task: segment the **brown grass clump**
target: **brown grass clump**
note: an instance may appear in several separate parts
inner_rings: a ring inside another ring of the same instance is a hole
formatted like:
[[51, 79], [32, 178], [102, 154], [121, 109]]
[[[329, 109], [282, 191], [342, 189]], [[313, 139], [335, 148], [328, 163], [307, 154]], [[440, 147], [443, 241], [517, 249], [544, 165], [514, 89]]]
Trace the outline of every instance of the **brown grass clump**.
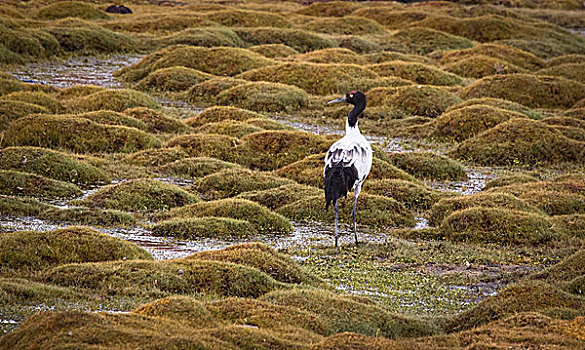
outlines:
[[342, 48], [348, 49], [355, 52], [359, 54], [367, 54], [372, 53], [384, 51], [384, 47], [377, 43], [373, 41], [365, 39], [359, 36], [350, 35], [352, 36], [344, 35], [339, 35], [341, 36], [332, 37], [332, 39], [336, 45]]
[[452, 63], [448, 64], [443, 67], [445, 70], [463, 77], [474, 78], [478, 79], [481, 78], [499, 73], [499, 70], [503, 70], [507, 73], [527, 73], [528, 71], [524, 69], [500, 59], [490, 57], [482, 55], [478, 55], [476, 56], [462, 59]]
[[484, 78], [466, 87], [462, 95], [464, 99], [482, 97], [489, 97], [500, 98], [519, 103], [529, 107], [540, 108], [569, 108], [581, 99], [585, 98], [585, 85], [574, 81], [559, 77], [553, 77], [537, 76], [526, 74], [512, 74], [510, 75], [497, 75]]
[[585, 275], [585, 250], [581, 249], [568, 257], [540, 272], [530, 275], [530, 279], [537, 280], [541, 280], [556, 285], [565, 285], [570, 282]]
[[321, 319], [330, 330], [329, 334], [351, 331], [356, 333], [381, 336], [391, 338], [410, 337], [434, 334], [437, 330], [429, 324], [415, 319], [390, 313], [374, 305], [362, 303], [353, 299], [321, 290], [308, 290], [295, 288], [290, 290], [274, 291], [263, 296], [259, 299], [278, 305], [293, 307], [315, 314]]
[[325, 63], [332, 64], [330, 63], [347, 64], [363, 64], [367, 62], [365, 58], [353, 51], [348, 49], [340, 48], [330, 48], [328, 49], [318, 50], [302, 54], [295, 55], [290, 58], [296, 61], [310, 62], [315, 63]]
[[570, 215], [560, 215], [552, 217], [553, 222], [564, 232], [568, 235], [577, 237], [582, 238], [584, 237], [585, 229], [585, 214], [572, 214]]
[[141, 149], [160, 147], [160, 141], [151, 135], [137, 129], [118, 126], [108, 126], [96, 123], [86, 119], [73, 117], [44, 115], [33, 115], [21, 118], [11, 123], [5, 133], [5, 141], [7, 145], [20, 146], [31, 146], [61, 149], [65, 149], [75, 152], [85, 153], [90, 152], [134, 152]]
[[93, 93], [106, 90], [105, 88], [99, 86], [93, 85], [74, 85], [69, 87], [58, 90], [55, 96], [60, 100], [64, 100], [89, 95]]
[[104, 28], [84, 21], [72, 19], [65, 19], [58, 22], [53, 22], [54, 26], [45, 29], [50, 38], [58, 45], [60, 50], [81, 55], [89, 55], [113, 53], [122, 53], [133, 52], [137, 50], [137, 43], [135, 39], [129, 36], [117, 33]]
[[189, 156], [186, 152], [179, 148], [162, 148], [158, 149], [149, 149], [129, 154], [124, 157], [124, 162], [129, 164], [147, 167], [157, 167], [189, 157]]
[[64, 111], [65, 109], [61, 102], [48, 94], [43, 92], [22, 91], [18, 91], [2, 96], [2, 100], [11, 101], [19, 101], [43, 107], [47, 109], [53, 113], [59, 113]]
[[172, 133], [177, 133], [186, 132], [191, 130], [184, 122], [176, 118], [167, 115], [160, 110], [149, 107], [132, 107], [134, 108], [125, 109], [123, 113], [139, 120], [146, 124], [147, 127], [147, 131], [151, 132]]
[[143, 107], [155, 109], [159, 109], [160, 106], [153, 98], [146, 94], [138, 91], [127, 89], [120, 90], [107, 90], [98, 92], [85, 96], [72, 99], [66, 101], [67, 107], [73, 110], [85, 112], [87, 111], [110, 110], [121, 112], [127, 109], [137, 107]]
[[176, 32], [190, 28], [199, 27], [208, 27], [217, 25], [214, 22], [207, 20], [199, 13], [187, 11], [182, 11], [179, 13], [160, 13], [160, 12], [144, 14], [136, 14], [124, 19], [119, 19], [102, 24], [111, 30], [124, 32], [141, 33], [166, 34], [170, 32]]
[[110, 181], [108, 174], [102, 170], [89, 164], [77, 160], [76, 158], [63, 153], [42, 148], [30, 147], [8, 147], [0, 150], [0, 168], [7, 170], [15, 170], [25, 172], [33, 173], [59, 180], [82, 184], [108, 182]]
[[360, 16], [372, 19], [390, 29], [402, 29], [409, 26], [413, 23], [424, 19], [431, 15], [429, 12], [412, 10], [403, 10], [381, 9], [377, 7], [372, 7], [368, 8], [362, 8], [358, 9], [352, 13], [355, 16]]
[[152, 233], [157, 236], [167, 237], [171, 236], [183, 239], [214, 238], [243, 238], [253, 236], [258, 234], [256, 229], [249, 221], [229, 218], [217, 217], [204, 217], [200, 218], [178, 219], [171, 219], [155, 224], [152, 228]]
[[231, 106], [232, 105], [237, 107], [255, 111], [270, 112], [274, 112], [297, 111], [308, 106], [309, 102], [308, 94], [303, 90], [293, 86], [276, 83], [262, 82], [252, 82], [231, 88], [220, 93], [217, 97], [218, 104]]
[[256, 169], [263, 170], [275, 170], [311, 155], [324, 153], [332, 143], [331, 139], [327, 137], [314, 135], [307, 132], [297, 131], [290, 131], [270, 130], [249, 134], [241, 139], [243, 144], [244, 149], [241, 163]]
[[440, 199], [444, 195], [441, 193], [433, 190], [424, 185], [406, 180], [396, 179], [385, 179], [381, 180], [370, 180], [365, 183], [364, 191], [370, 194], [379, 195], [395, 199], [409, 209], [420, 210], [424, 210], [428, 209]]
[[303, 15], [321, 17], [343, 17], [349, 15], [358, 9], [362, 7], [362, 5], [357, 3], [340, 1], [332, 1], [330, 2], [318, 2], [312, 3], [308, 6], [301, 9], [295, 12]]
[[158, 69], [139, 81], [136, 86], [139, 89], [144, 91], [159, 92], [181, 92], [186, 90], [195, 85], [212, 78], [213, 76], [191, 68], [181, 67], [170, 67]]
[[242, 142], [237, 138], [225, 135], [213, 134], [189, 134], [175, 137], [167, 142], [167, 147], [180, 147], [192, 157], [207, 157], [216, 158], [224, 161], [233, 162], [240, 161]]
[[196, 158], [184, 158], [161, 166], [156, 170], [163, 175], [168, 176], [174, 176], [184, 178], [194, 178], [203, 177], [217, 172], [224, 169], [239, 167], [239, 165], [212, 158], [202, 157]]
[[46, 20], [52, 20], [70, 17], [76, 17], [89, 20], [101, 20], [110, 19], [110, 17], [104, 12], [85, 2], [71, 1], [61, 1], [39, 8], [34, 16], [39, 19]]
[[548, 217], [535, 213], [499, 208], [472, 207], [472, 208], [456, 211], [445, 218], [440, 225], [440, 229], [446, 239], [456, 241], [507, 244], [542, 244], [558, 237], [560, 233]]
[[378, 34], [382, 34], [386, 33], [386, 29], [376, 22], [363, 17], [350, 16], [346, 16], [342, 18], [321, 18], [303, 25], [303, 27], [311, 31], [330, 34], [357, 35]]
[[424, 56], [417, 55], [411, 54], [406, 54], [398, 52], [390, 51], [382, 51], [384, 52], [379, 52], [362, 55], [362, 56], [368, 63], [372, 64], [376, 64], [392, 61], [417, 62], [427, 64], [431, 64], [430, 59]]
[[508, 186], [510, 185], [526, 183], [538, 181], [538, 178], [528, 174], [520, 173], [516, 174], [505, 176], [486, 182], [484, 190], [488, 190], [494, 188]]
[[226, 135], [235, 137], [240, 138], [251, 133], [258, 132], [264, 130], [263, 128], [252, 125], [245, 122], [234, 121], [230, 120], [225, 121], [212, 123], [208, 123], [199, 127], [195, 131], [198, 133], [213, 133]]
[[384, 159], [390, 163], [417, 177], [427, 179], [452, 180], [458, 180], [467, 178], [466, 172], [461, 164], [445, 156], [440, 155], [428, 152], [403, 152], [399, 153], [389, 153]]
[[479, 193], [467, 196], [457, 196], [442, 199], [430, 209], [429, 223], [434, 226], [439, 226], [447, 216], [457, 211], [467, 209], [478, 207], [493, 208], [503, 208], [512, 210], [539, 213], [539, 210], [520, 199], [510, 194], [494, 192], [496, 193]]
[[314, 284], [319, 283], [319, 279], [315, 276], [301, 268], [293, 259], [277, 251], [265, 244], [261, 243], [245, 243], [243, 244], [235, 245], [219, 250], [209, 251], [196, 253], [187, 257], [186, 259], [211, 260], [230, 262], [255, 268], [269, 275], [276, 280], [284, 283], [305, 284]]
[[[316, 154], [290, 164], [281, 168], [276, 171], [277, 174], [303, 184], [309, 185], [320, 188], [323, 186], [323, 182], [324, 154]], [[394, 179], [413, 180], [413, 177], [391, 164], [374, 156], [371, 170], [368, 179]]]
[[550, 59], [547, 63], [547, 67], [552, 67], [560, 65], [570, 64], [577, 63], [585, 63], [585, 55], [583, 54], [570, 54], [568, 55], [564, 55], [560, 56]]
[[527, 118], [522, 114], [486, 105], [471, 105], [471, 106], [455, 109], [449, 112], [444, 113], [436, 119], [435, 124], [436, 128], [432, 134], [433, 137], [445, 139], [451, 139], [460, 142], [470, 138], [499, 124], [514, 118]]
[[148, 129], [146, 124], [140, 120], [129, 116], [123, 113], [106, 110], [99, 110], [97, 111], [87, 112], [80, 114], [74, 116], [81, 118], [88, 119], [97, 123], [108, 125], [114, 125], [125, 126], [135, 128], [146, 131]]
[[242, 167], [235, 167], [221, 170], [217, 172], [206, 176], [195, 181], [190, 190], [199, 194], [206, 199], [219, 199], [236, 196], [240, 193], [257, 190], [264, 190], [278, 187], [291, 182], [285, 178], [283, 178], [266, 173], [246, 169]]
[[174, 209], [169, 212], [159, 216], [159, 218], [180, 218], [203, 217], [213, 216], [220, 217], [228, 217], [248, 221], [261, 233], [280, 234], [292, 232], [292, 228], [288, 220], [282, 216], [271, 211], [251, 201], [240, 199], [223, 199], [221, 200], [203, 202]]
[[139, 62], [131, 66], [125, 67], [114, 74], [125, 81], [134, 82], [139, 80], [158, 69], [179, 66], [195, 69], [203, 72], [218, 75], [234, 75], [250, 69], [258, 68], [268, 65], [273, 64], [273, 61], [259, 54], [241, 48], [219, 47], [210, 48], [180, 45], [169, 47], [158, 51], [146, 56]]
[[167, 36], [161, 37], [156, 37], [150, 40], [147, 46], [152, 46], [157, 48], [178, 45], [183, 45], [209, 47], [239, 47], [243, 46], [243, 42], [235, 32], [229, 28], [223, 27], [203, 27], [199, 28], [189, 28]]
[[29, 196], [51, 199], [73, 198], [81, 195], [82, 191], [75, 185], [67, 182], [47, 178], [43, 176], [10, 170], [0, 170], [0, 194], [8, 195]]
[[0, 101], [0, 131], [4, 131], [12, 121], [16, 120], [22, 117], [24, 117], [30, 114], [47, 114], [50, 112], [47, 108], [33, 104], [25, 102], [17, 101]]
[[253, 118], [263, 118], [265, 117], [261, 114], [243, 109], [227, 106], [214, 106], [204, 110], [203, 112], [191, 118], [186, 121], [187, 125], [194, 127], [199, 127], [209, 123], [214, 123], [226, 121], [237, 121], [244, 122]]
[[542, 69], [535, 74], [546, 76], [555, 76], [562, 77], [580, 82], [580, 83], [585, 84], [585, 61], [580, 63], [572, 63], [557, 65], [553, 67]]
[[518, 103], [502, 99], [496, 98], [485, 97], [483, 98], [474, 98], [468, 99], [458, 104], [453, 105], [447, 109], [447, 113], [457, 109], [475, 105], [485, 105], [493, 107], [523, 114], [532, 119], [543, 119], [542, 115], [531, 109]]
[[249, 47], [248, 50], [258, 53], [268, 58], [282, 58], [298, 54], [298, 51], [291, 47], [287, 46], [283, 44], [264, 44], [260, 45], [257, 45]]
[[413, 27], [400, 30], [391, 36], [390, 49], [394, 46], [399, 50], [421, 55], [429, 54], [435, 51], [459, 50], [464, 49], [471, 48], [473, 45], [471, 41], [465, 38], [429, 28]]
[[337, 46], [332, 41], [314, 33], [299, 29], [277, 28], [236, 28], [235, 31], [244, 41], [252, 45], [273, 44], [284, 44], [300, 52], [305, 52], [333, 47]]
[[443, 113], [449, 107], [462, 101], [458, 96], [444, 89], [437, 87], [421, 85], [413, 85], [391, 89], [387, 94], [383, 94], [380, 99], [383, 102], [374, 105], [386, 106], [402, 115], [412, 115], [428, 117], [435, 117]]
[[187, 91], [186, 100], [192, 104], [198, 106], [208, 106], [217, 103], [216, 98], [219, 93], [234, 87], [248, 83], [248, 81], [241, 79], [237, 79], [229, 77], [224, 77], [222, 78], [214, 78], [195, 85]]
[[[415, 224], [413, 213], [406, 209], [402, 204], [391, 198], [363, 193], [358, 197], [358, 213], [357, 222], [362, 225], [369, 225], [382, 227], [411, 226]], [[318, 196], [306, 197], [287, 205], [280, 207], [277, 212], [295, 221], [322, 221], [332, 223], [334, 219], [334, 213], [332, 209], [325, 211], [325, 202], [323, 194]], [[347, 199], [338, 201], [340, 212], [339, 220], [343, 223], [354, 223], [351, 214], [353, 206], [353, 199], [352, 194], [349, 194]], [[359, 211], [359, 208], [368, 208], [368, 211]]]
[[272, 210], [275, 210], [283, 206], [290, 204], [307, 197], [317, 196], [317, 195], [322, 194], [322, 190], [314, 187], [294, 183], [290, 184], [284, 185], [275, 188], [264, 190], [250, 191], [242, 193], [235, 198], [239, 198], [249, 200], [255, 202]]
[[391, 61], [389, 62], [368, 66], [372, 70], [380, 75], [385, 77], [390, 76], [395, 76], [412, 81], [419, 84], [434, 85], [456, 85], [461, 83], [462, 79], [458, 76], [451, 74], [424, 64], [412, 62]]
[[471, 48], [462, 50], [438, 52], [436, 55], [442, 65], [450, 64], [463, 59], [476, 57], [479, 55], [490, 57], [497, 59], [503, 60], [524, 69], [531, 71], [541, 68], [545, 65], [544, 60], [530, 53], [511, 46], [487, 43], [487, 44], [478, 45]]
[[31, 231], [21, 231], [5, 233], [0, 237], [0, 260], [4, 274], [9, 269], [26, 269], [32, 271], [65, 264], [117, 260], [152, 259], [149, 253], [132, 243], [108, 235], [86, 227], [73, 226], [68, 228], [45, 232]]
[[468, 160], [476, 163], [488, 165], [513, 165], [570, 162], [580, 162], [580, 158], [584, 148], [584, 144], [570, 139], [564, 136], [558, 131], [541, 122], [520, 118], [516, 118], [500, 124], [473, 138], [466, 140], [450, 152], [451, 156]]
[[121, 183], [104, 187], [100, 189], [86, 198], [75, 202], [90, 207], [99, 207], [109, 209], [116, 209], [130, 211], [137, 211], [146, 212], [158, 210], [168, 210], [174, 207], [178, 207], [198, 202], [200, 200], [195, 196], [174, 185], [150, 179], [136, 179], [126, 181]]
[[209, 12], [205, 14], [206, 18], [212, 21], [228, 27], [268, 27], [283, 28], [290, 27], [291, 25], [286, 18], [278, 14], [274, 13], [256, 11], [242, 10], [234, 10], [226, 10]]

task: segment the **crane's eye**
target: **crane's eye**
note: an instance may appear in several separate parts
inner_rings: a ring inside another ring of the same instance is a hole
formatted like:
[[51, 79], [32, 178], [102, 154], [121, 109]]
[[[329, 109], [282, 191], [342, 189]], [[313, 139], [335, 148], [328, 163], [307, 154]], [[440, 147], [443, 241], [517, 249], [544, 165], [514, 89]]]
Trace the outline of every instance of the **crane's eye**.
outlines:
[[353, 98], [353, 94], [349, 94], [349, 97], [352, 98]]

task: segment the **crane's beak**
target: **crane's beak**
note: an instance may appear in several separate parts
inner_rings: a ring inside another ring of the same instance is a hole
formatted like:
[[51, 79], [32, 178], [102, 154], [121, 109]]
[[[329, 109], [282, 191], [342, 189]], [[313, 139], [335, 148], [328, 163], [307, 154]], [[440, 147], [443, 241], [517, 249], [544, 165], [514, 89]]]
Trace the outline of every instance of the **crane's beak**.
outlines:
[[346, 97], [344, 96], [342, 97], [340, 97], [340, 98], [329, 101], [328, 104], [330, 104], [342, 102], [346, 102]]

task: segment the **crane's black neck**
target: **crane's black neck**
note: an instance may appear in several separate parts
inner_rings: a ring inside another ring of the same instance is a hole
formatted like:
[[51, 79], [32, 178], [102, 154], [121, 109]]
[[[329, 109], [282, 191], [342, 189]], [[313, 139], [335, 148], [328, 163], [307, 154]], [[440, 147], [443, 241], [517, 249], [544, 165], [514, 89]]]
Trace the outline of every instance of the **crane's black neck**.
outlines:
[[354, 108], [349, 112], [348, 117], [348, 125], [353, 128], [357, 125], [358, 119], [358, 118], [364, 110], [366, 106], [366, 102], [361, 100], [358, 100], [354, 106]]

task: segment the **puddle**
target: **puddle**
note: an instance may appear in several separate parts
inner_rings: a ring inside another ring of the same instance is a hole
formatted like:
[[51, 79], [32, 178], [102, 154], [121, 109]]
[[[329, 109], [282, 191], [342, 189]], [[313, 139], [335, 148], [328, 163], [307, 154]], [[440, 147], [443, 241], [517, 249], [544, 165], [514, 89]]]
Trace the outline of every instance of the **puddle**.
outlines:
[[474, 169], [466, 168], [467, 175], [467, 179], [459, 181], [431, 181], [426, 183], [426, 185], [437, 190], [456, 192], [461, 195], [471, 195], [479, 192], [484, 189], [486, 182], [496, 178], [497, 176], [493, 174], [493, 171], [488, 169]]

